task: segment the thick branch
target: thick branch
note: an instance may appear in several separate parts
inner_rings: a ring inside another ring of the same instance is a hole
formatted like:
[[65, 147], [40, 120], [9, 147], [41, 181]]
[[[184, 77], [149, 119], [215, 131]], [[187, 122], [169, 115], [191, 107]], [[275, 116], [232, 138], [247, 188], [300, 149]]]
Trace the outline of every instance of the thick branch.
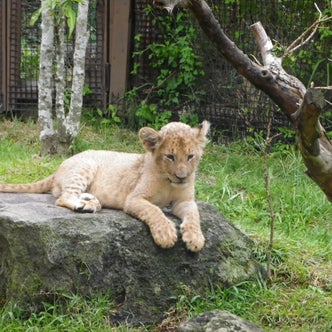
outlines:
[[319, 90], [309, 89], [306, 94], [304, 99], [300, 107], [293, 117], [295, 122], [295, 127], [299, 140], [299, 144], [313, 156], [317, 156], [319, 153], [319, 148], [317, 145], [318, 141], [317, 140], [318, 138], [323, 137], [325, 132], [320, 123], [319, 120], [324, 103], [324, 98], [322, 94]]
[[302, 104], [298, 111], [294, 114], [295, 128], [297, 133], [298, 145], [303, 157], [304, 162], [308, 169], [307, 169], [306, 173], [324, 192], [329, 200], [332, 201], [332, 145], [319, 121], [320, 114], [325, 103], [323, 93], [317, 89], [309, 89], [305, 96]]

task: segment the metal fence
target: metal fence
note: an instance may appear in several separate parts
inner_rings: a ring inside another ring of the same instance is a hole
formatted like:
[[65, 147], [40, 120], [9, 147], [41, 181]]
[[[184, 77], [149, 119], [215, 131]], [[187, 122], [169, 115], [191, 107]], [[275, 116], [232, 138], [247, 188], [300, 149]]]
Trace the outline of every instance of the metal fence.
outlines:
[[[211, 121], [215, 130], [223, 133], [223, 139], [247, 136], [252, 130], [259, 131], [266, 131], [268, 124], [271, 120], [273, 130], [278, 131], [280, 127], [290, 127], [289, 121], [273, 102], [262, 92], [258, 90], [237, 73], [227, 61], [221, 57], [193, 19], [190, 23], [195, 26], [198, 36], [195, 49], [202, 59], [205, 75], [199, 82], [199, 87], [205, 91], [205, 96], [201, 101], [200, 105], [193, 106], [200, 116]], [[253, 59], [259, 59], [253, 35], [250, 30], [250, 25], [260, 20], [274, 44], [281, 49], [289, 45], [309, 27], [317, 17], [316, 3], [321, 10], [331, 7], [330, 2], [325, 0], [320, 1], [306, 0], [297, 1], [281, 0], [273, 0], [267, 1], [259, 0], [247, 1], [241, 0], [233, 1], [207, 0], [224, 31], [241, 49]], [[316, 85], [324, 85], [328, 82], [323, 78], [332, 76], [332, 64], [329, 58], [332, 54], [331, 47], [332, 37], [321, 43], [320, 48], [316, 49], [314, 43], [309, 43], [302, 48], [302, 52], [311, 51], [317, 53], [317, 61], [322, 61], [314, 78]], [[134, 33], [143, 35], [141, 40], [143, 50], [152, 41], [159, 40], [158, 31], [152, 28], [151, 18], [144, 11], [150, 0], [137, 0], [135, 9], [136, 21]], [[294, 64], [285, 63], [286, 70], [298, 78], [307, 86], [312, 75], [314, 64], [306, 62], [305, 55]], [[142, 85], [154, 76], [153, 70], [149, 64], [148, 54], [144, 54], [140, 61], [141, 68], [138, 77], [134, 78], [134, 85], [138, 86]], [[244, 6], [239, 5], [244, 2], [247, 10], [243, 10]], [[321, 34], [318, 33], [315, 38], [319, 40]]]
[[[141, 34], [141, 47], [145, 47], [151, 43], [160, 40], [159, 32], [153, 28], [150, 16], [146, 14], [145, 8], [153, 2], [149, 0], [91, 0], [89, 20], [90, 34], [86, 63], [86, 84], [92, 92], [84, 97], [84, 106], [105, 109], [112, 98], [115, 90], [119, 94], [119, 84], [131, 87], [150, 81], [156, 74], [152, 68], [147, 53], [140, 57], [140, 74], [134, 77], [129, 75], [132, 57], [130, 51], [135, 49], [135, 35]], [[195, 47], [197, 52], [201, 57], [206, 74], [199, 83], [205, 92], [205, 96], [196, 110], [201, 116], [211, 121], [215, 128], [231, 137], [246, 135], [250, 129], [265, 130], [270, 112], [273, 118], [272, 125], [276, 128], [288, 125], [288, 120], [265, 95], [246, 82], [214, 49], [197, 25], [198, 42]], [[0, 62], [0, 112], [6, 112], [24, 114], [37, 111], [37, 88], [40, 34], [39, 25], [31, 26], [29, 22], [31, 15], [40, 5], [40, 0], [0, 0], [0, 33], [1, 39]], [[314, 2], [322, 9], [330, 5], [328, 0], [303, 0], [299, 1], [279, 0], [256, 0], [250, 1], [246, 11], [241, 10], [240, 1], [207, 0], [226, 33], [248, 54], [257, 54], [253, 38], [248, 28], [254, 22], [261, 21], [270, 37], [280, 46], [287, 45], [303, 32], [314, 20], [317, 14]], [[291, 68], [306, 85], [312, 73], [312, 65], [300, 62]], [[330, 45], [323, 44], [318, 55], [319, 59], [327, 59], [322, 65], [328, 62], [331, 55]], [[319, 68], [328, 71], [325, 75], [331, 75], [332, 66]], [[71, 59], [68, 52], [67, 66], [71, 67]], [[73, 47], [69, 41], [67, 46], [69, 50]], [[290, 21], [294, 22], [293, 27], [288, 26]], [[126, 37], [128, 32], [128, 52]]]
[[[0, 78], [1, 91], [0, 98], [0, 112], [9, 112], [13, 114], [36, 114], [38, 99], [38, 83], [40, 38], [41, 34], [39, 22], [32, 26], [30, 23], [31, 16], [40, 6], [40, 0], [19, 1], [17, 0], [8, 1], [1, 1], [0, 8], [0, 28], [1, 44], [0, 61], [1, 65]], [[104, 33], [103, 29], [104, 21], [104, 8], [102, 0], [97, 2], [92, 1], [89, 17], [90, 37], [87, 49], [86, 66], [86, 83], [93, 93], [87, 94], [84, 101], [86, 106], [105, 108], [105, 100], [104, 95], [105, 91], [104, 44]], [[66, 64], [67, 69], [72, 68], [72, 60], [73, 40], [68, 40], [66, 44], [67, 51]]]

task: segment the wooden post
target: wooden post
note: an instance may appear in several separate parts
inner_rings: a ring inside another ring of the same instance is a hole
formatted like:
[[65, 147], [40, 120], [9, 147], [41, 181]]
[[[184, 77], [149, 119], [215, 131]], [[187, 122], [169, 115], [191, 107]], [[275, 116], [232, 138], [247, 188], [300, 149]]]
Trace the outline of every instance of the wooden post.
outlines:
[[1, 34], [1, 65], [1, 90], [2, 102], [0, 106], [0, 112], [6, 112], [8, 109], [8, 88], [7, 90], [8, 84], [8, 52], [9, 48], [8, 41], [8, 26], [9, 24], [8, 19], [10, 16], [8, 10], [9, 5], [7, 1], [0, 1], [1, 11], [1, 26], [0, 30]]
[[115, 98], [123, 96], [126, 91], [127, 86], [128, 66], [130, 31], [131, 31], [130, 24], [131, 0], [110, 0], [109, 13], [110, 21], [108, 39], [108, 63], [110, 64], [109, 97], [109, 101], [112, 102]]

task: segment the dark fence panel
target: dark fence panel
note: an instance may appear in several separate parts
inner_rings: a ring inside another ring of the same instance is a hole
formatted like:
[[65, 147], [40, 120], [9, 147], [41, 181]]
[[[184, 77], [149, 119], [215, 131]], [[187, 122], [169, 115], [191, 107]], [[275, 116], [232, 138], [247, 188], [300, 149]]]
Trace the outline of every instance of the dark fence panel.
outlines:
[[105, 109], [107, 101], [107, 92], [105, 84], [105, 48], [106, 46], [104, 32], [104, 27], [107, 23], [105, 18], [104, 5], [104, 1], [90, 1], [89, 25], [90, 39], [87, 47], [86, 66], [86, 86], [92, 91], [84, 97], [84, 105], [88, 107], [95, 108]]
[[27, 112], [35, 112], [38, 99], [38, 91], [37, 87], [39, 59], [39, 49], [40, 33], [38, 25], [34, 26], [30, 26], [30, 19], [31, 15], [40, 5], [40, 1], [33, 0], [28, 2], [11, 1], [10, 12], [10, 22], [9, 26], [10, 36], [9, 73], [9, 102], [8, 106], [10, 110], [14, 110], [18, 113]]
[[[30, 25], [31, 16], [40, 6], [40, 0], [13, 0], [11, 1], [1, 1], [0, 10], [0, 21], [2, 45], [0, 58], [1, 62], [0, 82], [1, 86], [1, 103], [0, 112], [9, 112], [13, 114], [25, 115], [32, 113], [36, 115], [38, 104], [38, 82], [39, 62], [40, 40], [41, 34], [39, 21], [33, 26]], [[106, 107], [105, 84], [104, 51], [104, 1], [91, 1], [89, 17], [89, 23], [90, 37], [87, 49], [86, 66], [86, 95], [84, 98], [84, 104], [88, 107], [96, 107], [104, 109]], [[66, 43], [67, 50], [66, 65], [68, 76], [72, 65], [73, 38]]]
[[[262, 92], [258, 90], [243, 78], [221, 57], [197, 27], [197, 31], [200, 35], [200, 42], [196, 51], [202, 56], [204, 68], [206, 74], [205, 79], [202, 83], [207, 96], [201, 106], [200, 115], [212, 121], [216, 129], [223, 132], [226, 137], [242, 137], [248, 135], [252, 130], [265, 132], [271, 117], [272, 133], [278, 132], [280, 127], [290, 127], [289, 121], [273, 102]], [[243, 12], [235, 0], [232, 4], [216, 0], [209, 2], [223, 29], [240, 48], [253, 59], [255, 57], [260, 60], [256, 47], [253, 35], [250, 31], [250, 25], [260, 20], [274, 44], [282, 48], [288, 45], [304, 32], [316, 18], [317, 12], [313, 0], [293, 1], [246, 1], [248, 10]], [[289, 73], [295, 75], [307, 86], [312, 70], [305, 62], [297, 61], [296, 66], [288, 67], [285, 63], [285, 68]], [[321, 1], [317, 3], [321, 9], [326, 8], [327, 2]], [[303, 46], [303, 50], [310, 50], [311, 44]], [[327, 57], [327, 53], [322, 53], [318, 56]], [[324, 83], [316, 81], [316, 85]]]
[[[197, 28], [198, 40], [195, 46], [196, 51], [201, 57], [206, 75], [200, 80], [199, 85], [205, 92], [205, 96], [202, 100], [200, 106], [192, 105], [198, 112], [201, 118], [205, 118], [211, 121], [215, 129], [224, 133], [226, 138], [243, 137], [253, 130], [258, 131], [266, 131], [268, 123], [271, 119], [273, 131], [277, 131], [281, 127], [289, 127], [290, 123], [286, 117], [268, 97], [245, 80], [220, 56], [202, 32], [194, 18], [191, 23]], [[250, 31], [250, 25], [256, 22], [261, 21], [271, 39], [281, 49], [286, 47], [299, 36], [314, 22], [318, 13], [314, 3], [322, 10], [329, 6], [331, 2], [324, 0], [319, 1], [311, 0], [296, 1], [282, 0], [276, 0], [264, 1], [260, 0], [250, 1], [241, 0], [235, 1], [207, 0], [209, 4], [220, 23], [222, 28], [235, 43], [247, 54], [253, 59], [255, 57], [259, 58], [252, 33]], [[144, 49], [148, 44], [160, 40], [159, 32], [152, 28], [151, 17], [143, 9], [152, 2], [148, 0], [136, 0], [135, 5], [135, 34], [142, 34], [140, 49]], [[149, 63], [148, 55], [146, 52], [140, 59], [136, 59], [140, 65], [139, 74], [130, 80], [134, 86], [140, 86], [152, 79], [155, 74]], [[308, 85], [313, 70], [312, 65], [300, 60], [290, 67], [285, 62], [285, 69]], [[331, 37], [330, 42], [326, 41], [322, 43], [320, 50], [314, 49], [311, 42], [303, 47], [303, 51], [310, 50], [317, 53], [317, 58], [325, 58], [325, 65], [329, 62]], [[324, 76], [324, 64], [320, 76], [315, 78], [316, 85], [325, 85]], [[332, 75], [332, 63], [327, 74]], [[179, 111], [189, 105], [179, 105]], [[239, 6], [243, 2], [247, 6]], [[319, 34], [314, 38], [319, 39]]]

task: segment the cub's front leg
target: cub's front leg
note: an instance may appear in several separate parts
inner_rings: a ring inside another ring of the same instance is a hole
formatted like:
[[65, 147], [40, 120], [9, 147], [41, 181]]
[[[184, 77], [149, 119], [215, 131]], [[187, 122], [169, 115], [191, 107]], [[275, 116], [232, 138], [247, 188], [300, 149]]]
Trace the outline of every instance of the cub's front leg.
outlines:
[[191, 251], [196, 252], [200, 251], [204, 247], [205, 239], [202, 233], [200, 225], [200, 218], [199, 213], [196, 202], [191, 200], [189, 201], [175, 202], [172, 207], [173, 213], [182, 220], [181, 229], [182, 236], [182, 240], [186, 243], [187, 248]]
[[157, 206], [151, 203], [147, 200], [143, 198], [139, 197], [129, 197], [126, 201], [123, 211], [139, 219], [144, 222], [149, 226], [154, 242], [158, 245], [163, 248], [168, 248], [173, 247], [177, 240], [177, 231], [174, 223], [165, 216], [161, 209]]

